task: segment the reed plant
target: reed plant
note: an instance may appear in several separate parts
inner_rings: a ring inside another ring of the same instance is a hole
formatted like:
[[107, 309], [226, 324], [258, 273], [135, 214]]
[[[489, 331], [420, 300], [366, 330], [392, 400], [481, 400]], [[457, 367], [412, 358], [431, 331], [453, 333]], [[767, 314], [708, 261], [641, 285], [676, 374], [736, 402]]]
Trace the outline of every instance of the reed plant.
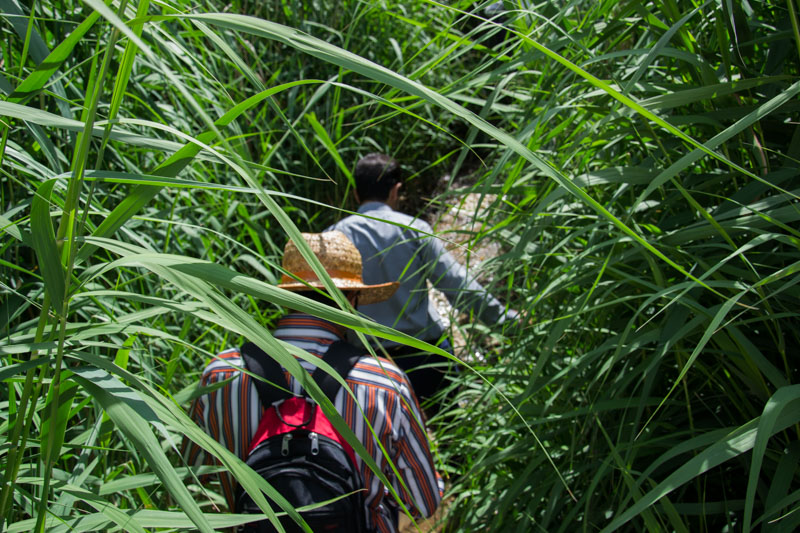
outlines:
[[[448, 478], [446, 528], [453, 531], [732, 530], [794, 531], [798, 526], [800, 398], [797, 377], [800, 135], [797, 126], [800, 55], [797, 2], [783, 2], [504, 2], [501, 7], [469, 2], [166, 2], [97, 0], [20, 3], [4, 0], [2, 6], [0, 285], [0, 377], [6, 385], [0, 392], [0, 531], [223, 529], [247, 520], [221, 511], [221, 494], [202, 476], [220, 467], [231, 470], [271, 518], [281, 511], [297, 516], [262, 480], [193, 425], [185, 414], [204, 364], [219, 350], [252, 339], [296, 374], [293, 356], [268, 333], [282, 307], [310, 311], [364, 333], [436, 350], [359, 317], [340, 298], [338, 310], [275, 289], [281, 251], [288, 238], [309, 253], [298, 233], [320, 230], [352, 209], [350, 168], [360, 155], [377, 150], [393, 154], [409, 171], [407, 208], [429, 215], [471, 193], [493, 199], [467, 234], [466, 251], [489, 241], [502, 243], [504, 252], [474, 267], [492, 280], [491, 290], [523, 314], [519, 324], [479, 324], [466, 317], [453, 321], [478, 357], [466, 359], [433, 421], [438, 467]], [[183, 463], [180, 446], [187, 438], [204, 446], [222, 466], [198, 469]]]

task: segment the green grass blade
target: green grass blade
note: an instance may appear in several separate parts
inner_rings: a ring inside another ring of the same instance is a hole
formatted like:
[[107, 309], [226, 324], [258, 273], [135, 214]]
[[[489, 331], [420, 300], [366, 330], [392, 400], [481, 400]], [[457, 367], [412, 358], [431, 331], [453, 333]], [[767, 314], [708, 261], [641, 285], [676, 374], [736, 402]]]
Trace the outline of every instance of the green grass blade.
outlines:
[[[752, 449], [759, 435], [758, 428], [761, 419], [757, 418], [736, 429], [679, 467], [665, 479], [603, 529], [601, 533], [615, 531], [664, 496], [701, 474], [718, 465]], [[795, 398], [784, 405], [777, 418], [771, 425], [771, 436], [791, 426], [800, 422], [800, 401], [795, 393]], [[769, 438], [766, 434], [762, 438]]]
[[8, 97], [6, 101], [22, 104], [40, 92], [52, 77], [70, 56], [77, 45], [94, 25], [99, 18], [99, 14], [93, 12], [74, 30], [70, 33], [69, 37], [60, 43], [38, 66], [32, 73], [15, 88], [13, 93]]
[[39, 267], [45, 280], [45, 288], [51, 299], [54, 309], [61, 313], [66, 291], [66, 276], [58, 250], [50, 212], [51, 202], [51, 194], [56, 180], [47, 180], [40, 185], [34, 198], [31, 209], [31, 233], [33, 245], [38, 261]]
[[780, 416], [787, 406], [794, 405], [796, 400], [800, 398], [800, 385], [794, 385], [780, 389], [769, 399], [759, 420], [756, 438], [753, 447], [749, 478], [747, 488], [742, 531], [746, 533], [750, 531], [753, 514], [754, 503], [757, 486], [769, 438], [775, 433], [774, 427], [778, 422]]
[[[620, 230], [646, 249], [686, 276], [713, 292], [710, 288], [643, 238], [560, 172], [535, 155], [531, 150], [509, 135], [435, 91], [362, 58], [295, 30], [270, 22], [240, 15], [224, 14], [208, 15], [190, 15], [189, 18], [203, 20], [216, 25], [277, 40], [315, 57], [354, 71], [424, 99], [465, 120], [476, 128], [493, 137], [537, 167], [542, 173], [555, 181], [580, 200], [585, 202]], [[601, 88], [617, 96], [626, 104], [664, 125], [671, 131], [688, 140], [687, 136], [610, 87], [587, 73], [588, 77]], [[168, 20], [169, 17], [151, 17], [151, 20]], [[694, 145], [709, 153], [703, 146], [692, 140]], [[575, 71], [586, 72], [568, 62]]]
[[330, 137], [325, 129], [319, 121], [313, 112], [305, 114], [305, 117], [312, 126], [319, 140], [328, 152], [335, 162], [338, 168], [339, 168], [353, 187], [354, 185], [352, 174], [339, 153], [334, 142]]
[[149, 409], [144, 409], [142, 402], [131, 389], [101, 370], [88, 368], [74, 368], [75, 375], [71, 378], [76, 381], [98, 402], [120, 430], [136, 445], [137, 451], [146, 457], [149, 464], [196, 527], [201, 531], [213, 532], [213, 528], [177, 475], [149, 427], [148, 422], [152, 423], [158, 420], [154, 413]]
[[[105, 237], [113, 234], [154, 198], [162, 187], [143, 185], [136, 188], [109, 214], [92, 235], [99, 237]], [[164, 177], [174, 177], [191, 163], [194, 158], [201, 150], [201, 146], [206, 145], [214, 140], [216, 133], [210, 130], [200, 134], [197, 138], [197, 142], [190, 141], [175, 151], [173, 155], [162, 163], [153, 171], [154, 175]], [[321, 83], [315, 80], [299, 80], [270, 88], [251, 97], [233, 107], [215, 122], [216, 128], [222, 128], [230, 124], [246, 112], [259, 104], [266, 99], [279, 93], [301, 85]], [[83, 260], [91, 254], [94, 249], [91, 245], [81, 249], [78, 256], [79, 260]]]

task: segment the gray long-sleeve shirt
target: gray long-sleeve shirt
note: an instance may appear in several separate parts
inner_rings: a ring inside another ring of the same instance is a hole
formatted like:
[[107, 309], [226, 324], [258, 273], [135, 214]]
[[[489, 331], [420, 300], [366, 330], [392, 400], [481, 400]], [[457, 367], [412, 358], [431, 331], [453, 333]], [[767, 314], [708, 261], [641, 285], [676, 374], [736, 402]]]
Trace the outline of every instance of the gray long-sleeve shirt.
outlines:
[[432, 236], [433, 229], [425, 222], [394, 210], [384, 203], [371, 201], [362, 204], [358, 210], [359, 215], [351, 215], [326, 229], [342, 231], [355, 245], [362, 255], [364, 283], [371, 284], [400, 281], [399, 289], [389, 300], [375, 304], [359, 306], [359, 311], [378, 322], [425, 341], [436, 342], [444, 331], [444, 323], [428, 296], [426, 279], [443, 292], [455, 307], [471, 309], [486, 323], [502, 323], [508, 318], [513, 318], [513, 312], [507, 312], [502, 304], [469, 276], [465, 268], [445, 249], [440, 240]]

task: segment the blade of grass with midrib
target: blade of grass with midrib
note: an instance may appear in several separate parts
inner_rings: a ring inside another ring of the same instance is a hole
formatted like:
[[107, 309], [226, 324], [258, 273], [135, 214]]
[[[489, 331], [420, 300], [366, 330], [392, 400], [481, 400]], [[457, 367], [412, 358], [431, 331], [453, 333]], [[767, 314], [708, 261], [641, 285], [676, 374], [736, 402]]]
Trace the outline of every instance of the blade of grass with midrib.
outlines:
[[163, 451], [159, 442], [153, 434], [147, 423], [158, 420], [155, 414], [148, 409], [142, 411], [141, 402], [130, 389], [101, 370], [89, 368], [72, 368], [75, 375], [73, 379], [95, 398], [116, 425], [136, 446], [137, 451], [146, 457], [148, 463], [199, 530], [211, 533], [213, 529], [191, 495], [178, 477]]
[[[699, 475], [718, 465], [752, 449], [759, 435], [760, 416], [735, 429], [676, 469], [665, 479], [603, 529], [601, 533], [613, 532], [628, 522], [646, 508], [650, 507], [662, 497]], [[768, 435], [761, 434], [761, 438], [766, 438], [800, 422], [800, 394], [796, 386], [791, 386], [791, 401], [784, 403], [775, 420], [767, 424], [769, 431]]]
[[[163, 187], [140, 185], [131, 191], [125, 198], [104, 220], [92, 235], [99, 237], [109, 236], [115, 232], [154, 198]], [[280, 85], [266, 90], [249, 98], [243, 102], [235, 106], [218, 119], [215, 123], [218, 128], [223, 128], [260, 103], [267, 98], [296, 86], [321, 82], [314, 80], [300, 80]], [[201, 150], [201, 146], [192, 142], [188, 142], [153, 171], [153, 175], [164, 177], [175, 177], [188, 165]], [[213, 131], [207, 131], [196, 137], [199, 144], [207, 144], [213, 141], [217, 133]], [[81, 249], [78, 258], [84, 261], [95, 249], [90, 245]]]
[[[712, 292], [716, 292], [663, 253], [616, 217], [582, 189], [511, 136], [488, 123], [444, 96], [418, 83], [403, 77], [376, 64], [298, 31], [278, 24], [241, 15], [223, 14], [207, 15], [186, 15], [186, 17], [204, 20], [217, 25], [277, 40], [315, 57], [354, 71], [424, 99], [464, 119], [478, 129], [498, 140], [534, 165], [542, 172], [595, 210], [603, 217], [646, 249], [686, 276]], [[587, 73], [589, 77], [608, 93], [620, 94]], [[623, 102], [638, 110], [647, 111], [626, 97]], [[669, 130], [688, 140], [688, 137], [672, 126], [667, 125]], [[149, 17], [153, 21], [170, 20], [170, 16]], [[711, 152], [692, 139], [693, 144], [707, 153]], [[648, 111], [645, 114], [648, 118], [658, 119]], [[747, 171], [736, 166], [738, 170], [750, 175]], [[574, 69], [581, 69], [567, 62]], [[657, 119], [661, 126], [664, 120]]]

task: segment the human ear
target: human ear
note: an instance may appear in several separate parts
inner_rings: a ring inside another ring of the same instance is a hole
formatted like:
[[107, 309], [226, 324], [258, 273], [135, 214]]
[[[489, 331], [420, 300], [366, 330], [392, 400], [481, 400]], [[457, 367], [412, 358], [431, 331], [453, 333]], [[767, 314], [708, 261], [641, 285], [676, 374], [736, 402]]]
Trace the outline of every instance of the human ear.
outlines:
[[399, 206], [399, 191], [403, 183], [399, 182], [394, 184], [390, 190], [389, 195], [387, 202], [388, 205], [395, 209]]

